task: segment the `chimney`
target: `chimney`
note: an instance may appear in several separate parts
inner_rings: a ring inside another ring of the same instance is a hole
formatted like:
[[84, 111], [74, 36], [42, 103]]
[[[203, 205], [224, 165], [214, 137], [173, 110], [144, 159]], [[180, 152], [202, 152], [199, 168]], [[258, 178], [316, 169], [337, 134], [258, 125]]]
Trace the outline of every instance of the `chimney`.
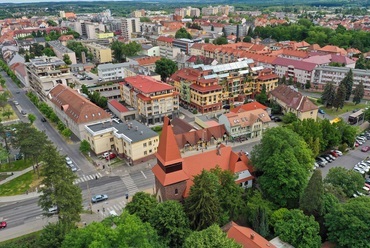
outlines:
[[253, 240], [255, 235], [253, 234], [255, 233], [251, 233], [250, 238], [252, 240]]

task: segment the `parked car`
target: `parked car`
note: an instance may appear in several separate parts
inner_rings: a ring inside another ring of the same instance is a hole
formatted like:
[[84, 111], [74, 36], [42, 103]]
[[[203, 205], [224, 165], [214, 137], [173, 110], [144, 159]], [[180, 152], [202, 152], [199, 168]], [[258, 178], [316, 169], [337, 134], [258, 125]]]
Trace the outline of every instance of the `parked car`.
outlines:
[[324, 110], [320, 109], [317, 111], [321, 114], [325, 114]]
[[100, 194], [102, 195], [96, 195], [92, 197], [91, 202], [94, 203], [100, 202], [103, 201], [108, 200], [108, 195], [104, 194]]
[[16, 161], [17, 160], [19, 160], [23, 159], [23, 154], [21, 153], [17, 153], [15, 156]]
[[316, 160], [319, 161], [324, 164], [323, 168], [328, 162], [325, 158], [321, 157], [317, 157]]
[[8, 227], [7, 226], [7, 222], [5, 221], [1, 221], [0, 224], [0, 229]]
[[324, 154], [324, 155], [319, 156], [323, 158], [328, 162], [331, 163], [333, 160], [328, 156]]
[[330, 154], [325, 154], [328, 156], [334, 161], [336, 158], [336, 157], [329, 153]]
[[360, 140], [364, 142], [367, 140], [366, 137], [362, 136], [355, 137], [357, 138], [355, 139]]
[[321, 167], [326, 167], [324, 166], [328, 163], [326, 162], [324, 162], [320, 160], [316, 160], [316, 163]]
[[361, 168], [357, 167], [354, 167], [353, 170], [360, 173], [361, 174], [365, 174], [365, 170], [364, 172]]
[[336, 158], [340, 156], [336, 153], [337, 152], [332, 151], [329, 153]]
[[338, 156], [342, 156], [343, 154], [341, 151], [337, 150], [331, 150], [331, 152], [333, 152], [337, 154]]
[[72, 164], [69, 165], [70, 168], [72, 172], [76, 172], [78, 170], [76, 166], [72, 163]]
[[361, 145], [357, 142], [355, 142], [354, 145], [355, 147], [359, 147]]
[[48, 213], [51, 214], [57, 214], [58, 213], [58, 209], [57, 206], [52, 206], [52, 207], [48, 209]]
[[73, 163], [71, 159], [68, 157], [66, 157], [65, 160], [67, 165], [71, 165]]
[[360, 145], [361, 145], [365, 142], [363, 140], [356, 138], [355, 142], [356, 142]]
[[106, 160], [110, 160], [116, 158], [116, 154], [112, 153], [110, 154], [108, 154], [110, 155], [105, 158]]
[[283, 120], [279, 117], [275, 117], [274, 120], [276, 122], [281, 122]]
[[365, 146], [361, 148], [361, 151], [364, 152], [368, 152], [370, 149], [370, 147], [369, 146]]
[[365, 181], [365, 183], [370, 184], [370, 178], [366, 178]]

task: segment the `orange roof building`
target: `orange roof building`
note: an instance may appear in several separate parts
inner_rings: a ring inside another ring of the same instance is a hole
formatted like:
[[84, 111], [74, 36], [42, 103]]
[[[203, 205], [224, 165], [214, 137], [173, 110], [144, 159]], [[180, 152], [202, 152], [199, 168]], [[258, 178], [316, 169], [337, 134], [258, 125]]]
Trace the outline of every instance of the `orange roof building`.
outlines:
[[155, 193], [157, 199], [161, 202], [168, 200], [175, 200], [182, 201], [189, 195], [190, 189], [193, 184], [194, 177], [200, 174], [204, 169], [209, 170], [218, 166], [223, 170], [228, 170], [238, 175], [236, 182], [243, 187], [251, 187], [254, 176], [252, 176], [253, 168], [249, 163], [248, 157], [243, 153], [236, 153], [232, 151], [231, 147], [220, 144], [216, 150], [207, 150], [201, 153], [183, 158], [177, 145], [169, 117], [165, 117], [162, 131], [156, 155], [157, 163], [152, 170], [155, 176], [155, 184], [156, 188]]
[[233, 222], [231, 222], [222, 227], [222, 230], [227, 233], [227, 237], [235, 240], [236, 243], [240, 244], [244, 248], [277, 248], [277, 247], [250, 228], [241, 226]]

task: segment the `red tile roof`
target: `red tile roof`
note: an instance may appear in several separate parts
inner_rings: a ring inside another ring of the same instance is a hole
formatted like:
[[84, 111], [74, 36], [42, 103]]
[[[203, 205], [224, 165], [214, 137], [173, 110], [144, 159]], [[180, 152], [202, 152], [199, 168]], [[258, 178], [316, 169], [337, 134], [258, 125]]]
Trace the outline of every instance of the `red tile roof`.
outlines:
[[174, 87], [170, 85], [160, 81], [158, 81], [153, 78], [148, 76], [138, 75], [136, 76], [128, 77], [123, 80], [125, 81], [119, 84], [128, 84], [132, 87], [136, 89], [140, 92], [147, 94], [153, 93], [161, 91], [172, 90], [174, 89]]
[[110, 104], [117, 110], [122, 113], [124, 112], [128, 112], [129, 110], [123, 105], [116, 100], [110, 100], [109, 103]]
[[227, 233], [227, 237], [233, 239], [244, 248], [276, 248], [276, 246], [271, 243], [253, 230], [251, 228], [240, 226], [233, 222], [231, 222], [222, 227], [222, 230]]
[[157, 61], [161, 59], [161, 57], [159, 56], [151, 56], [153, 57], [149, 57], [139, 58], [135, 60], [140, 64], [138, 65], [141, 65], [142, 66], [154, 64]]
[[288, 67], [293, 66], [294, 68], [306, 71], [312, 71], [315, 69], [316, 65], [315, 63], [306, 62], [292, 59], [278, 57], [278, 58], [275, 59], [272, 64], [275, 65], [285, 66]]
[[248, 111], [250, 111], [256, 109], [260, 109], [267, 110], [267, 107], [260, 103], [256, 101], [254, 102], [248, 103], [234, 108], [229, 111], [235, 113], [241, 112]]
[[171, 77], [172, 80], [177, 81], [183, 80], [190, 81], [195, 81], [202, 76], [202, 72], [196, 69], [190, 68], [184, 68], [175, 72]]
[[200, 92], [206, 92], [218, 90], [222, 90], [222, 86], [220, 85], [214, 85], [203, 87], [199, 85], [195, 84], [191, 84], [193, 85], [190, 85], [190, 88], [194, 90], [196, 90]]
[[75, 123], [79, 124], [105, 120], [110, 119], [110, 115], [101, 108], [82, 96], [74, 90], [68, 87], [61, 84], [60, 83], [49, 92], [49, 98], [52, 103], [58, 108], [63, 110], [69, 118], [73, 120]]

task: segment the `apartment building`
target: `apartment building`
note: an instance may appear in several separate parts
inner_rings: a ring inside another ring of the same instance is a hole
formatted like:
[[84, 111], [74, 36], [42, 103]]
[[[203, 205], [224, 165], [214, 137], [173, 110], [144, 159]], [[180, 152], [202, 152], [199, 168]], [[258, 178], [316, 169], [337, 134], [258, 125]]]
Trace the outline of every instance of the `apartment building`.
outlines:
[[157, 151], [159, 140], [158, 134], [152, 130], [150, 128], [135, 120], [130, 120], [132, 121], [122, 123], [115, 120], [111, 120], [109, 121], [104, 121], [87, 125], [85, 125], [86, 134], [85, 136], [95, 154], [101, 154], [105, 152], [113, 152], [122, 157], [128, 160], [130, 165], [134, 165], [152, 159]]
[[129, 41], [132, 37], [132, 33], [140, 32], [140, 18], [122, 18], [121, 21], [121, 33], [125, 40]]
[[96, 39], [112, 39], [114, 37], [114, 33], [112, 32], [103, 32], [97, 31], [95, 35]]
[[313, 88], [314, 88], [320, 91], [324, 91], [325, 85], [329, 82], [333, 82], [335, 86], [339, 86], [340, 83], [348, 73], [350, 69], [352, 70], [353, 74], [353, 89], [355, 89], [358, 84], [362, 82], [364, 86], [364, 97], [368, 99], [370, 98], [370, 71], [366, 70], [356, 69], [352, 69], [347, 67], [340, 67], [324, 66], [315, 68], [313, 75]]
[[219, 13], [223, 15], [229, 15], [229, 13], [234, 12], [234, 6], [230, 6], [227, 5], [223, 6], [211, 6], [202, 8], [202, 15], [207, 16], [213, 15], [217, 15]]
[[90, 22], [92, 21], [82, 20], [81, 19], [74, 22], [73, 23], [74, 27], [72, 28], [82, 36], [87, 38], [88, 39], [97, 39], [97, 38], [96, 34], [100, 32], [105, 32], [105, 28], [104, 24], [100, 23]]
[[47, 97], [48, 103], [53, 109], [56, 114], [64, 125], [68, 128], [81, 140], [86, 139], [85, 133], [86, 135], [85, 125], [87, 125], [101, 121], [106, 121], [110, 120], [110, 115], [101, 108], [96, 105], [81, 95], [76, 91], [72, 89], [67, 86], [60, 84], [51, 89]]
[[97, 69], [99, 78], [103, 81], [117, 80], [122, 79], [127, 76], [125, 72], [125, 68], [127, 68], [140, 65], [135, 61], [131, 61], [129, 62], [113, 64], [112, 63], [102, 64], [98, 65]]
[[107, 63], [112, 62], [112, 52], [110, 48], [105, 46], [100, 45], [96, 43], [83, 43], [83, 44], [93, 56], [93, 60], [97, 63]]
[[75, 52], [74, 52], [65, 46], [59, 41], [49, 41], [48, 43], [53, 50], [55, 54], [59, 59], [63, 60], [65, 55], [67, 55], [73, 64], [77, 64], [76, 56]]
[[175, 47], [180, 48], [181, 52], [185, 52], [183, 53], [188, 54], [190, 53], [190, 47], [194, 44], [202, 41], [200, 40], [202, 39], [193, 40], [182, 38], [181, 39], [177, 39], [173, 40], [173, 47]]
[[46, 100], [47, 96], [52, 88], [60, 84], [64, 85], [68, 85], [69, 83], [73, 83], [73, 76], [71, 72], [69, 67], [62, 60], [57, 57], [52, 57], [42, 56], [30, 60], [30, 61], [25, 63], [26, 69], [29, 85], [33, 92], [36, 93], [39, 98]]
[[175, 15], [181, 16], [183, 19], [186, 16], [195, 17], [199, 17], [201, 12], [199, 8], [193, 8], [189, 6], [185, 8], [179, 8], [175, 9]]
[[148, 76], [137, 75], [135, 76], [125, 78], [123, 82], [120, 83], [121, 99], [128, 105], [137, 109], [139, 118], [142, 123], [151, 124], [159, 123], [163, 122], [164, 115], [170, 118], [178, 115], [179, 107], [179, 96], [174, 87], [165, 83], [156, 80]]

